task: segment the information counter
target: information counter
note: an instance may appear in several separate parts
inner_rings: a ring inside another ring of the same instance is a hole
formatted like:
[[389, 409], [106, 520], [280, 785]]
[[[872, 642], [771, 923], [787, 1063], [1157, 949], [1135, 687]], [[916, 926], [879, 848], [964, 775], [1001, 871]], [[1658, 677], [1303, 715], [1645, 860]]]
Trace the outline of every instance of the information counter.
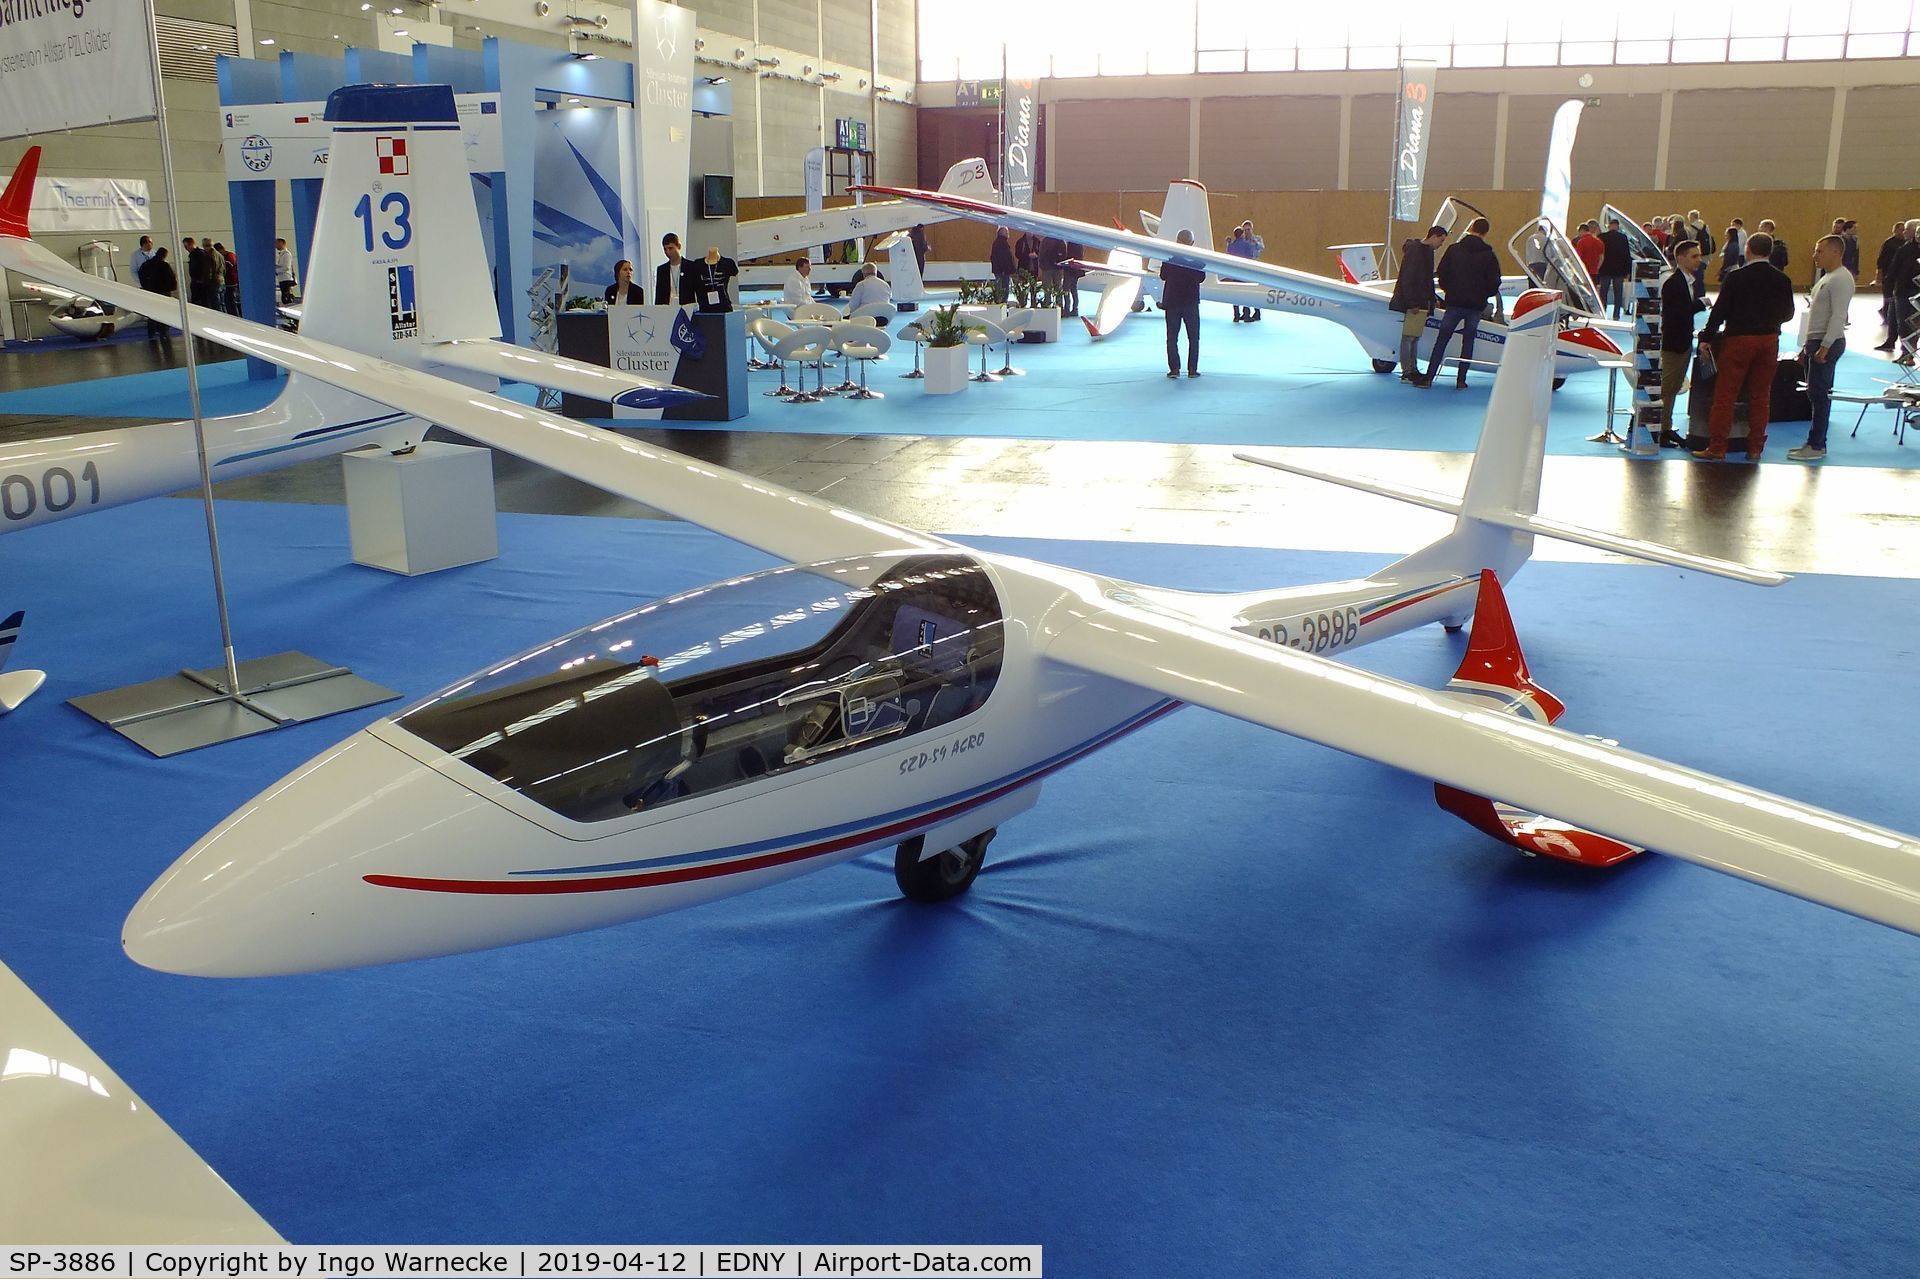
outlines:
[[664, 409], [628, 409], [582, 396], [563, 395], [562, 412], [572, 417], [610, 418], [621, 421], [727, 421], [745, 417], [748, 405], [744, 312], [701, 313], [675, 306], [614, 306], [603, 310], [563, 311], [558, 317], [558, 354], [578, 361], [637, 374], [701, 392], [713, 398]]

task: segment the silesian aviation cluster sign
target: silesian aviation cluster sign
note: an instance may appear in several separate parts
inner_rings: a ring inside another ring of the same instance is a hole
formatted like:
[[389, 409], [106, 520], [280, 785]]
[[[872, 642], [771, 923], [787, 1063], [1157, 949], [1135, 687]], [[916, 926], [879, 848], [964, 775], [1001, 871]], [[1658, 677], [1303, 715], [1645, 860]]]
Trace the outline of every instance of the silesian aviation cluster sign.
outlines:
[[18, 137], [92, 125], [150, 119], [157, 113], [147, 0], [0, 0], [0, 137]]

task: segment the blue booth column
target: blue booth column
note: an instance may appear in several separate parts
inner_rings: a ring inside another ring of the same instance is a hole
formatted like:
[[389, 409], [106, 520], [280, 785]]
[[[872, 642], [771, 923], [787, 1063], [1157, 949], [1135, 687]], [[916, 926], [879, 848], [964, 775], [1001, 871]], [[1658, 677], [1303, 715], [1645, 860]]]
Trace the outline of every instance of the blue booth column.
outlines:
[[[275, 182], [228, 182], [229, 202], [234, 239], [232, 247], [239, 265], [243, 313], [263, 323], [274, 324], [273, 243], [275, 236]], [[244, 106], [281, 102], [281, 68], [274, 62], [220, 56], [217, 67], [220, 100], [223, 106]], [[248, 356], [247, 369], [249, 379], [267, 379], [278, 375], [274, 364]], [[179, 271], [184, 280], [187, 265], [181, 261]], [[175, 241], [188, 232], [175, 228]]]

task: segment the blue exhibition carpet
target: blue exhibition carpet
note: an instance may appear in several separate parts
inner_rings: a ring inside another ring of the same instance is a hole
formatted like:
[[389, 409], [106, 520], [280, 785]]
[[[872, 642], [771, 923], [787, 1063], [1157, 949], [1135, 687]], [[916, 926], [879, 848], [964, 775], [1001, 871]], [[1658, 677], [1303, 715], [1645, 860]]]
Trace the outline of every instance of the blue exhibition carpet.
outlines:
[[[1909, 1273], [1920, 1248], [1920, 940], [1677, 862], [1649, 857], [1602, 875], [1519, 857], [1437, 811], [1424, 781], [1204, 712], [1174, 715], [1051, 779], [1040, 806], [1007, 826], [969, 897], [931, 910], [901, 902], [881, 856], [677, 916], [493, 953], [325, 977], [223, 982], [157, 976], [122, 957], [117, 930], [136, 895], [201, 833], [273, 779], [372, 717], [368, 711], [155, 763], [60, 700], [215, 659], [197, 504], [158, 500], [0, 539], [0, 606], [29, 610], [17, 661], [53, 668], [47, 689], [0, 725], [1, 956], [292, 1241], [1039, 1241], [1052, 1275], [1808, 1276]], [[1771, 592], [1644, 566], [1534, 564], [1510, 592], [1536, 676], [1571, 703], [1569, 726], [1908, 830], [1920, 830], [1920, 795], [1910, 783], [1920, 582], [1805, 576]], [[300, 647], [417, 696], [553, 634], [659, 594], [769, 562], [681, 524], [546, 516], [501, 517], [502, 559], [413, 581], [345, 565], [346, 515], [335, 507], [224, 503], [221, 516], [243, 655]], [[1160, 583], [1229, 588], [1350, 574], [1379, 557], [1175, 546], [993, 540], [990, 545]], [[1432, 627], [1364, 651], [1369, 665], [1432, 685], [1450, 675], [1463, 642]]]
[[[749, 416], [731, 423], [679, 423], [689, 429], [736, 429], [828, 435], [877, 434], [1241, 445], [1358, 447], [1466, 452], [1476, 445], [1493, 373], [1474, 374], [1474, 387], [1460, 392], [1447, 379], [1425, 393], [1373, 372], [1347, 331], [1321, 321], [1272, 313], [1259, 325], [1231, 323], [1228, 307], [1207, 304], [1202, 346], [1204, 376], [1198, 381], [1165, 379], [1163, 319], [1155, 312], [1131, 317], [1113, 337], [1092, 342], [1077, 321], [1067, 321], [1060, 344], [1018, 346], [1014, 361], [1028, 376], [972, 386], [956, 396], [926, 396], [918, 383], [899, 378], [913, 358], [906, 348], [870, 370], [870, 383], [888, 398], [858, 403], [834, 397], [812, 406], [792, 406], [759, 394], [777, 384], [772, 372], [751, 375]], [[184, 416], [187, 411], [184, 374], [167, 371], [0, 394], [0, 412]], [[1618, 450], [1586, 441], [1604, 422], [1607, 383], [1598, 374], [1573, 378], [1555, 395], [1547, 451], [1561, 456], [1618, 456]], [[1911, 448], [1895, 445], [1890, 414], [1872, 409], [1856, 438], [1848, 438], [1859, 408], [1837, 405], [1828, 464], [1898, 467], [1920, 465], [1920, 437]], [[226, 414], [253, 408], [271, 399], [273, 382], [245, 382], [243, 361], [211, 370], [206, 411]], [[1884, 360], [1850, 352], [1842, 360], [1835, 385], [1842, 390], [1874, 393], [1894, 372]], [[1774, 461], [1805, 440], [1806, 423], [1783, 423], [1772, 433]], [[1666, 460], [1685, 460], [1669, 449]]]

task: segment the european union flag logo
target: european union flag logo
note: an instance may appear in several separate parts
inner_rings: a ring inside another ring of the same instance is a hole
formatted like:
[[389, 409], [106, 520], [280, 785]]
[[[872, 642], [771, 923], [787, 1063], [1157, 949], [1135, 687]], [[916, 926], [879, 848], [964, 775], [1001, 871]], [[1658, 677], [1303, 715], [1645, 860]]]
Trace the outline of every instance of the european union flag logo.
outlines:
[[706, 339], [693, 324], [688, 314], [683, 310], [676, 314], [670, 336], [670, 343], [688, 359], [698, 360], [703, 358], [706, 350]]
[[498, 109], [498, 103], [490, 101], [483, 101], [480, 105], [481, 114], [485, 115], [496, 114]]

